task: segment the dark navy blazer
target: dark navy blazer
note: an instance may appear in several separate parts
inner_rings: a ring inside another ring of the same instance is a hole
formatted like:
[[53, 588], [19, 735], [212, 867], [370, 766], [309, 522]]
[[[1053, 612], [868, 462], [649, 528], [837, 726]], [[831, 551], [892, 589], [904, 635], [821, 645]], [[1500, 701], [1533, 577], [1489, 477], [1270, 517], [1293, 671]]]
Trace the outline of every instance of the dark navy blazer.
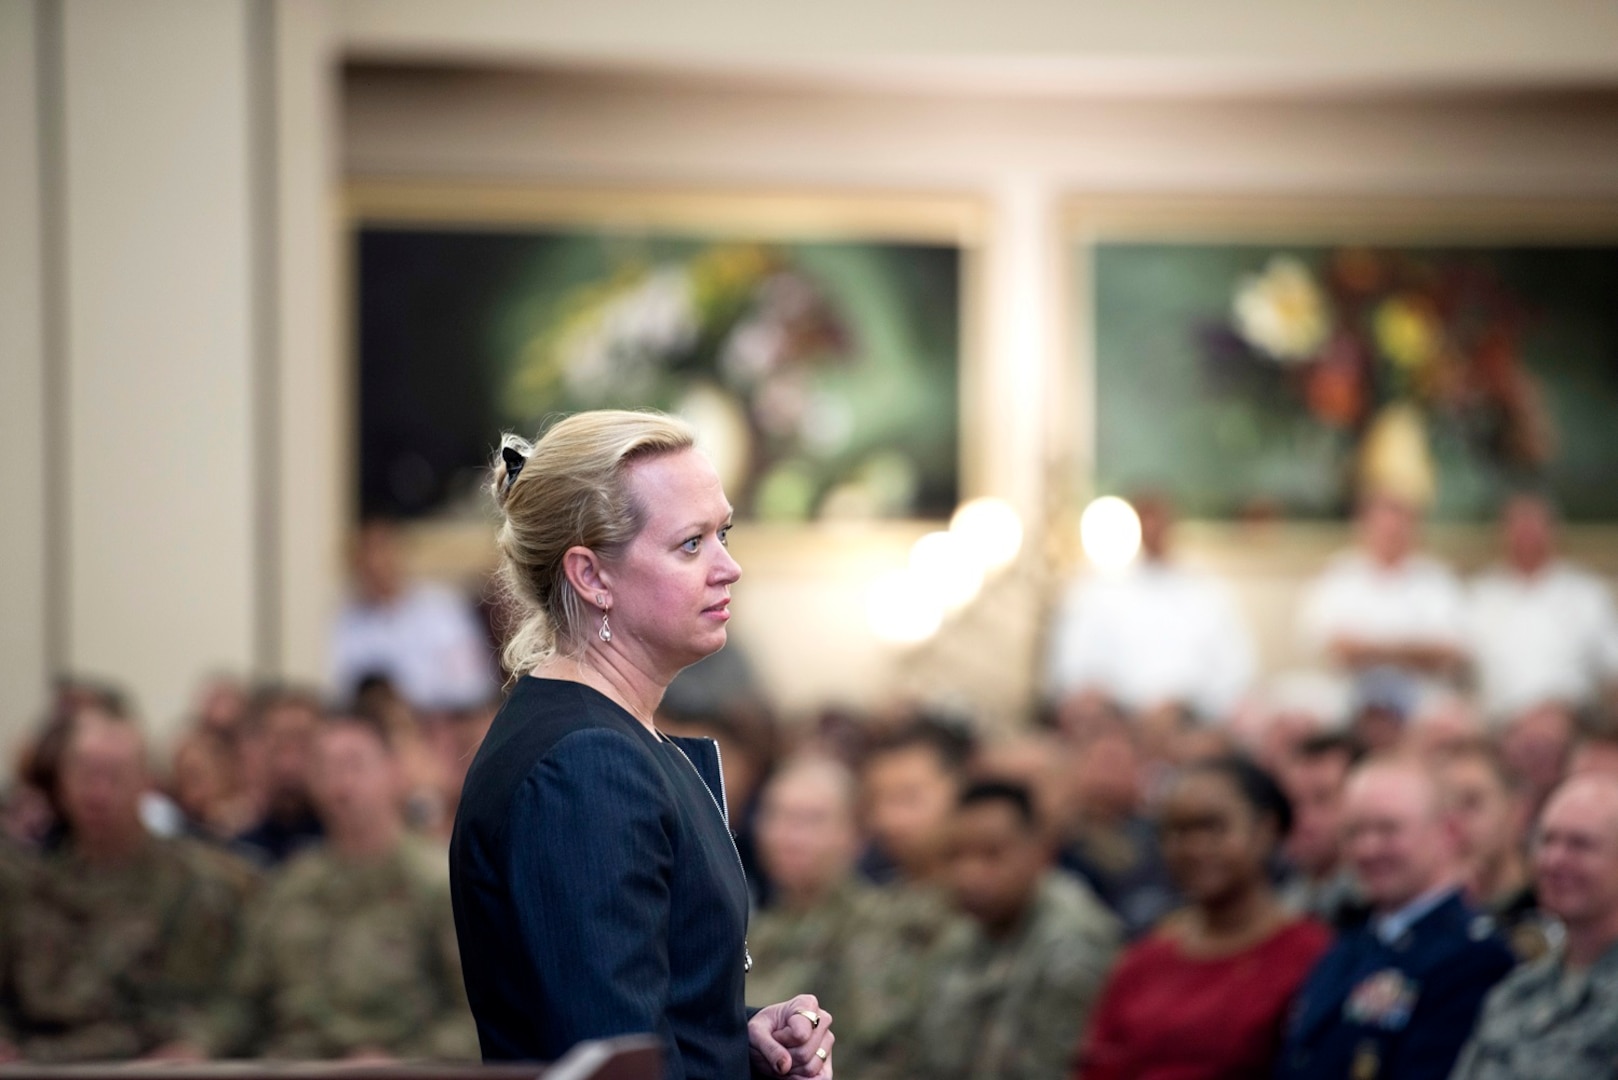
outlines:
[[1454, 893], [1413, 923], [1401, 937], [1387, 945], [1374, 935], [1371, 924], [1345, 934], [1319, 961], [1301, 988], [1287, 1029], [1277, 1072], [1279, 1080], [1374, 1080], [1445, 1080], [1470, 1033], [1487, 992], [1513, 967], [1514, 957], [1487, 917], [1478, 915]]
[[665, 1076], [682, 1080], [746, 1080], [749, 1070], [743, 990], [748, 891], [725, 821], [717, 745], [706, 739], [661, 740], [607, 697], [581, 684], [525, 677], [516, 684], [475, 756], [464, 786], [450, 848], [453, 906], [465, 982], [485, 1061], [554, 1060], [579, 1041], [635, 1033], [657, 1033], [664, 1042]]

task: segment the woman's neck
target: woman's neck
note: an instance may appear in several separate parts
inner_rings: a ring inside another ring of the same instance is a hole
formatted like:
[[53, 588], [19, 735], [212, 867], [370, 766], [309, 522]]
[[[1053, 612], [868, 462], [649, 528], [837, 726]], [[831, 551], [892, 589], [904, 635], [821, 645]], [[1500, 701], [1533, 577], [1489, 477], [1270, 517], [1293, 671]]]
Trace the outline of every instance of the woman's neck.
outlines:
[[578, 682], [596, 689], [628, 712], [655, 734], [654, 717], [667, 684], [646, 675], [634, 666], [621, 652], [587, 645], [581, 652], [570, 655], [556, 655], [536, 666], [531, 673], [536, 677]]
[[1189, 926], [1194, 945], [1211, 952], [1218, 952], [1242, 947], [1266, 936], [1284, 912], [1268, 883], [1256, 882], [1227, 896], [1195, 907]]

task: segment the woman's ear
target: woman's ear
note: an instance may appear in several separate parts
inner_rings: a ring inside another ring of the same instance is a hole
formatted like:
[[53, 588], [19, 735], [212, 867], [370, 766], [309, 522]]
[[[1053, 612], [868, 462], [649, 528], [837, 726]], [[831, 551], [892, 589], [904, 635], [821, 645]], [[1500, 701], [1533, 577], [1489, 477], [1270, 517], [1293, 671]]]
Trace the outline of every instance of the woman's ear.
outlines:
[[581, 600], [591, 606], [597, 606], [596, 597], [611, 594], [610, 575], [599, 555], [591, 549], [583, 546], [574, 546], [564, 553], [562, 564], [566, 578]]

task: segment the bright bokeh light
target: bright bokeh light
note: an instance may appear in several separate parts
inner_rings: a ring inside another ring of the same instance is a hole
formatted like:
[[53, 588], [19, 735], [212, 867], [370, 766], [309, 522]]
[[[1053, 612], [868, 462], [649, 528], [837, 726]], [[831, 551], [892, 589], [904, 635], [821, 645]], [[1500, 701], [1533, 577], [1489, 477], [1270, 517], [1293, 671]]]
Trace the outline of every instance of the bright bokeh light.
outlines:
[[908, 569], [889, 572], [872, 584], [867, 595], [867, 617], [870, 628], [878, 639], [892, 644], [918, 644], [929, 639], [940, 630], [945, 614], [941, 598], [928, 588], [921, 577]]
[[1128, 502], [1115, 496], [1104, 496], [1093, 501], [1085, 509], [1080, 521], [1080, 538], [1083, 549], [1090, 562], [1102, 571], [1115, 571], [1124, 568], [1136, 557], [1141, 545], [1141, 529], [1139, 517]]
[[1015, 560], [1021, 549], [1024, 532], [1020, 517], [1012, 506], [1003, 500], [990, 497], [980, 497], [962, 504], [952, 517], [949, 528], [951, 534], [959, 537], [986, 572], [991, 574], [1009, 567]]
[[985, 574], [980, 559], [964, 538], [953, 532], [938, 531], [924, 535], [912, 546], [909, 558], [909, 570], [925, 590], [936, 596], [946, 612], [958, 611], [970, 604], [982, 587]]

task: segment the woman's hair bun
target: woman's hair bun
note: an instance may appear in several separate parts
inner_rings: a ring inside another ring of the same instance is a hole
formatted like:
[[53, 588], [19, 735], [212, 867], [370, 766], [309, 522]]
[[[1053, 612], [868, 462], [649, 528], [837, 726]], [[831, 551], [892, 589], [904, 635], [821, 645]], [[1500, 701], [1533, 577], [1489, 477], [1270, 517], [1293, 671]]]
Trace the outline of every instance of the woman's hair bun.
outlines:
[[503, 510], [511, 488], [516, 482], [533, 450], [533, 445], [527, 440], [513, 433], [506, 433], [501, 437], [500, 450], [491, 466], [492, 473], [491, 488], [496, 504]]

